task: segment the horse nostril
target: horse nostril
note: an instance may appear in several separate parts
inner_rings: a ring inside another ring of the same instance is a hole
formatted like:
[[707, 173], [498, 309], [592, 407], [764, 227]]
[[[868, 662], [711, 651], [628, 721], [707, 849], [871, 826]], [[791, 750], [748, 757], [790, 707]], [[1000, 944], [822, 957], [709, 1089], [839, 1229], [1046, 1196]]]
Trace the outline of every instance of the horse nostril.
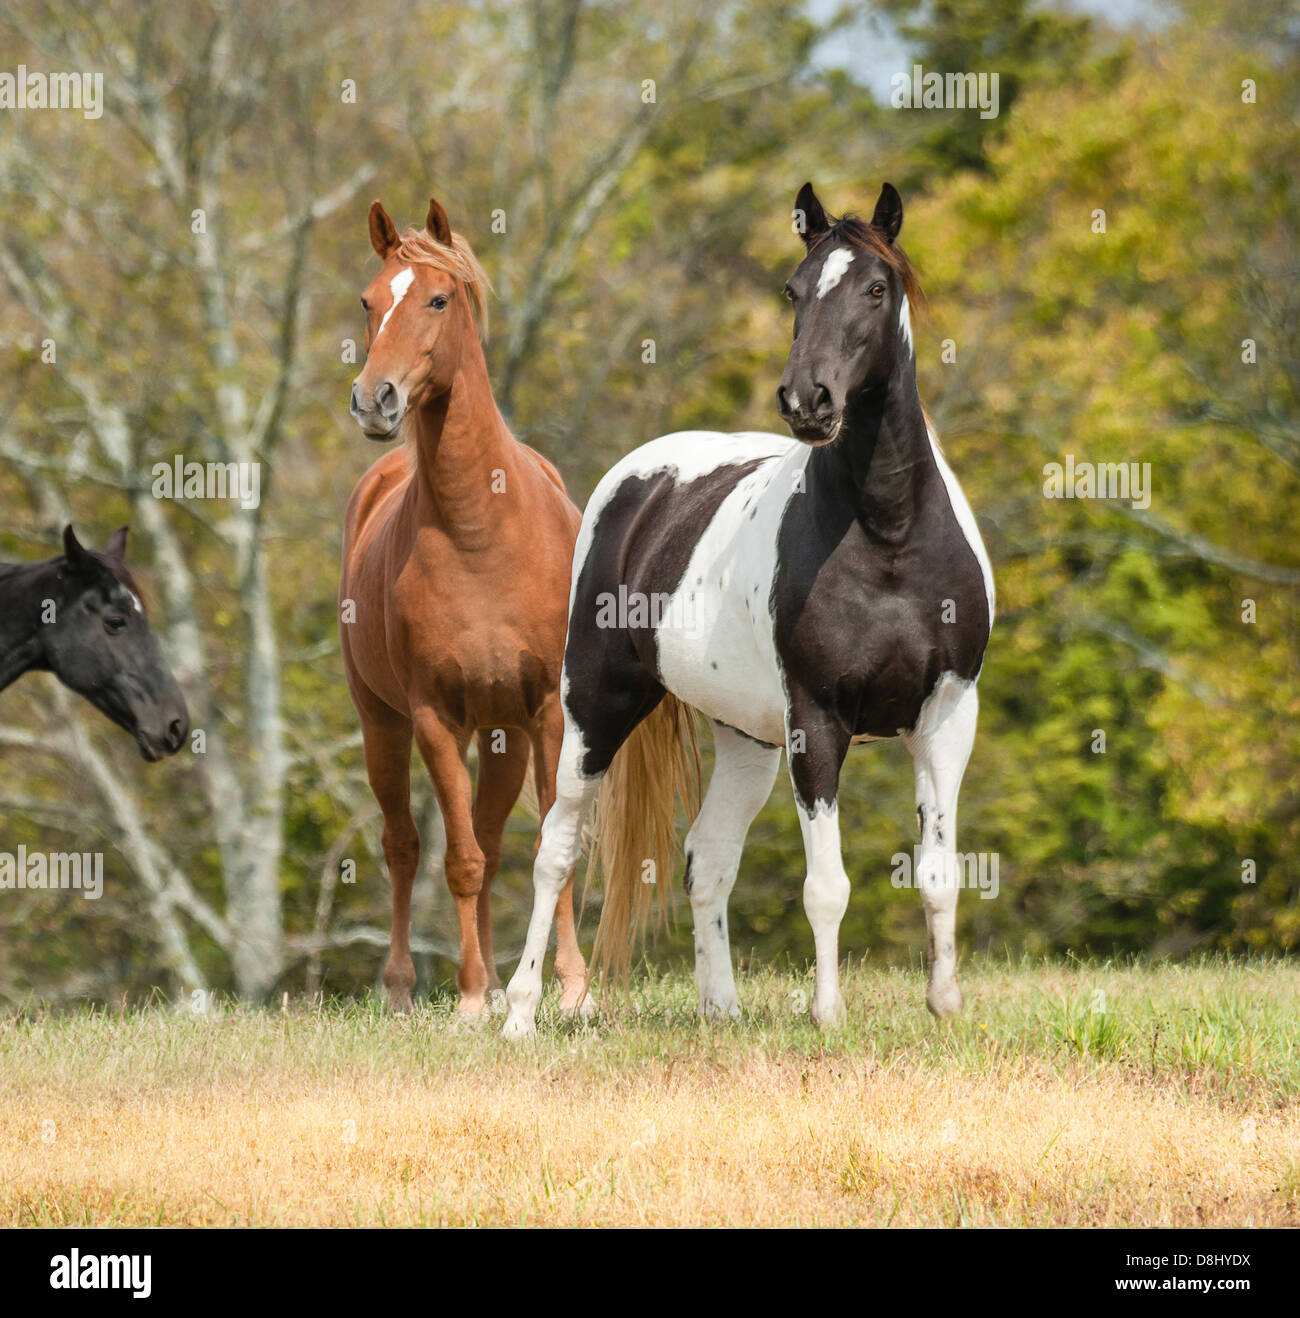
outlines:
[[786, 391], [783, 386], [778, 388], [777, 393], [778, 411], [784, 417], [789, 415], [789, 407], [787, 402]]
[[359, 416], [360, 410], [358, 399], [358, 391], [355, 382], [351, 389], [350, 402], [350, 413], [355, 417]]
[[381, 412], [386, 416], [390, 417], [395, 415], [397, 411], [397, 390], [391, 382], [385, 380], [375, 392], [375, 401]]
[[814, 388], [814, 396], [813, 401], [815, 414], [820, 415], [830, 412], [832, 408], [832, 402], [829, 390], [824, 385], [816, 384]]
[[168, 726], [169, 746], [173, 749], [177, 749], [182, 744], [185, 734], [185, 720], [176, 717]]

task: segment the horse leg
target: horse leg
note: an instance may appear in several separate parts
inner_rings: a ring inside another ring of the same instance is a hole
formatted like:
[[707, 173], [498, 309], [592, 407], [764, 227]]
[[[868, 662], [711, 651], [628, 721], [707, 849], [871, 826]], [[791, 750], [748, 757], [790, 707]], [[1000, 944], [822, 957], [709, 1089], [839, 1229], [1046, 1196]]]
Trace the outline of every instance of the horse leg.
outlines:
[[[473, 831], [483, 858], [483, 878], [478, 897], [477, 920], [479, 946], [490, 990], [500, 988], [500, 982], [495, 963], [490, 909], [491, 885], [499, 869], [505, 824], [522, 786], [528, 763], [528, 740], [516, 729], [481, 729], [478, 733], [478, 779], [473, 810]], [[504, 749], [497, 751], [492, 747], [499, 733], [504, 735]]]
[[[509, 1011], [503, 1033], [509, 1038], [520, 1039], [535, 1034], [535, 1013], [541, 998], [543, 963], [554, 913], [582, 850], [582, 831], [603, 776], [624, 741], [662, 696], [663, 690], [650, 675], [630, 664], [617, 687], [598, 687], [609, 675], [602, 669], [595, 689], [578, 693], [571, 687], [563, 708], [564, 733], [556, 771], [554, 803], [543, 819], [540, 843], [534, 867], [534, 905], [523, 952], [507, 990]], [[572, 719], [571, 707], [583, 708], [589, 727], [601, 729], [601, 748], [598, 762], [592, 766], [583, 729]]]
[[483, 1012], [488, 980], [478, 934], [479, 896], [483, 886], [484, 856], [474, 834], [471, 783], [465, 756], [468, 736], [447, 726], [432, 708], [425, 706], [413, 710], [414, 736], [434, 785], [443, 816], [447, 841], [444, 864], [447, 884], [456, 903], [460, 938], [460, 960], [458, 978], [461, 1011], [469, 1015]]
[[420, 837], [410, 809], [410, 750], [413, 730], [410, 721], [386, 705], [354, 690], [354, 697], [361, 716], [366, 767], [370, 785], [383, 816], [382, 846], [391, 886], [392, 916], [389, 956], [382, 976], [391, 1009], [396, 1012], [410, 1011], [415, 972], [409, 945], [412, 889], [420, 858]]
[[715, 764], [703, 805], [687, 836], [685, 888], [692, 904], [695, 935], [695, 966], [700, 1013], [707, 1017], [731, 1017], [740, 1015], [733, 975], [727, 926], [727, 905], [739, 868], [744, 841], [752, 820], [770, 795], [780, 760], [780, 749], [766, 747], [721, 724], [714, 723]]
[[[535, 1034], [535, 1013], [541, 998], [542, 968], [554, 913], [581, 852], [583, 827], [603, 776], [623, 743], [663, 697], [664, 689], [639, 663], [631, 647], [598, 665], [581, 664], [581, 671], [592, 676], [580, 683], [574, 681], [570, 654], [566, 652], [564, 674], [569, 686], [562, 704], [563, 734], [556, 773], [554, 803], [543, 818], [541, 839], [534, 867], [534, 904], [522, 957], [507, 990], [509, 1010], [503, 1034], [515, 1040]], [[599, 748], [591, 751], [585, 730], [573, 719], [573, 709], [582, 710], [585, 728], [591, 730]]]
[[[587, 1019], [595, 1013], [595, 1003], [588, 990], [585, 962], [578, 943], [573, 902], [574, 875], [571, 869], [555, 906], [556, 942], [555, 972], [561, 984], [562, 993], [560, 1006], [562, 1011], [577, 1011]], [[544, 708], [533, 738], [535, 778], [541, 821], [545, 821], [556, 797], [554, 765], [558, 762], [564, 731], [563, 712], [557, 697]]]
[[806, 854], [807, 874], [803, 890], [805, 910], [813, 932], [815, 952], [814, 991], [810, 1014], [814, 1024], [823, 1027], [839, 1024], [845, 1019], [845, 1008], [839, 985], [838, 962], [838, 931], [849, 900], [850, 884], [843, 865], [837, 807], [838, 777], [851, 738], [838, 719], [811, 705], [792, 706], [787, 714], [787, 752]]
[[974, 683], [954, 683], [937, 692], [906, 741], [914, 759], [916, 803], [921, 833], [921, 852], [915, 878], [922, 895], [928, 933], [928, 969], [927, 1006], [936, 1017], [945, 1018], [960, 1012], [962, 997], [956, 974], [955, 916], [959, 891], [955, 861], [958, 792], [974, 739], [978, 713], [978, 699]]
[[506, 991], [509, 1010], [504, 1029], [505, 1037], [518, 1039], [535, 1034], [535, 1015], [542, 993], [542, 969], [553, 917], [564, 888], [571, 885], [573, 869], [582, 850], [582, 829], [599, 786], [600, 777], [584, 778], [578, 767], [583, 753], [580, 734], [567, 725], [557, 768], [554, 802], [543, 818], [540, 843], [534, 866], [534, 903], [522, 956]]

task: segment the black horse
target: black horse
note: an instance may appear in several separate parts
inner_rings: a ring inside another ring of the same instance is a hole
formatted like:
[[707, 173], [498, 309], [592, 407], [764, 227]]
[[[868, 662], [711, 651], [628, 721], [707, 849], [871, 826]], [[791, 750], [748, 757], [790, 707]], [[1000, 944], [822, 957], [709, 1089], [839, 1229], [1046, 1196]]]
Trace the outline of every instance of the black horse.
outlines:
[[40, 563], [0, 565], [0, 691], [31, 669], [50, 671], [134, 737], [145, 760], [155, 761], [175, 753], [184, 743], [190, 727], [185, 701], [146, 617], [138, 588], [124, 562], [127, 527], [114, 532], [103, 553], [83, 548], [69, 525], [64, 532], [64, 555]]

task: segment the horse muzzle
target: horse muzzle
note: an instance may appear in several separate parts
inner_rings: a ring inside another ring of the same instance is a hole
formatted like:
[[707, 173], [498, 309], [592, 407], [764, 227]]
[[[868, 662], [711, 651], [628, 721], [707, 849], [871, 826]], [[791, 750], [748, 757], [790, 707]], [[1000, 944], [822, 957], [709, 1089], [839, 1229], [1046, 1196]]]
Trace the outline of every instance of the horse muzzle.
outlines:
[[367, 438], [380, 442], [394, 438], [400, 429], [407, 405], [406, 393], [390, 380], [383, 380], [373, 390], [367, 389], [359, 376], [351, 388], [350, 411]]
[[168, 680], [153, 697], [127, 699], [123, 718], [107, 710], [135, 739], [142, 758], [148, 762], [155, 762], [174, 755], [185, 746], [190, 730], [190, 721], [186, 702], [178, 686]]
[[136, 740], [142, 756], [147, 762], [155, 762], [175, 754], [184, 746], [189, 730], [188, 718], [183, 716], [171, 720], [165, 731], [150, 733], [139, 727], [136, 732]]
[[778, 411], [795, 438], [814, 447], [832, 442], [838, 435], [843, 423], [843, 407], [835, 405], [829, 390], [819, 384], [805, 385], [804, 394], [789, 388], [784, 384], [777, 391]]

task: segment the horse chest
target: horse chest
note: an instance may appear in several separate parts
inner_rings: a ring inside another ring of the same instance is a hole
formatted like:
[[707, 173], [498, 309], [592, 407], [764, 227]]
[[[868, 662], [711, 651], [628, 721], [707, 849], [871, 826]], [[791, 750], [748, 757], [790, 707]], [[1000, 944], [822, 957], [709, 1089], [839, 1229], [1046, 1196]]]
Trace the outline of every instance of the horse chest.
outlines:
[[776, 652], [791, 699], [834, 711], [855, 737], [892, 737], [915, 726], [923, 704], [945, 671], [969, 679], [977, 675], [988, 633], [987, 602], [978, 562], [944, 504], [909, 540], [890, 548], [870, 540], [853, 517], [837, 518], [822, 507], [817, 528], [799, 520], [799, 509], [782, 529], [782, 549], [773, 588], [773, 617]]
[[[557, 641], [544, 639], [536, 599], [526, 603], [510, 591], [450, 595], [445, 591], [412, 609], [399, 608], [391, 624], [388, 652], [406, 671], [408, 684], [427, 694], [454, 722], [477, 725], [526, 723], [536, 715], [548, 693], [558, 688], [561, 654]], [[554, 604], [562, 616], [564, 605], [562, 595]], [[553, 633], [559, 631], [551, 618]]]
[[567, 563], [537, 561], [525, 577], [516, 561], [503, 567], [482, 554], [470, 565], [438, 537], [425, 535], [406, 542], [377, 538], [357, 560], [350, 585], [368, 613], [363, 626], [351, 629], [348, 647], [360, 679], [391, 705], [408, 713], [414, 704], [432, 704], [449, 722], [463, 726], [517, 726], [529, 724], [558, 685], [567, 597]]
[[807, 700], [824, 710], [834, 710], [855, 736], [888, 737], [914, 725], [924, 699], [947, 664], [938, 638], [912, 600], [891, 593], [865, 598], [858, 592], [822, 588], [811, 593], [797, 629], [782, 631], [778, 615], [778, 657], [792, 704]]

